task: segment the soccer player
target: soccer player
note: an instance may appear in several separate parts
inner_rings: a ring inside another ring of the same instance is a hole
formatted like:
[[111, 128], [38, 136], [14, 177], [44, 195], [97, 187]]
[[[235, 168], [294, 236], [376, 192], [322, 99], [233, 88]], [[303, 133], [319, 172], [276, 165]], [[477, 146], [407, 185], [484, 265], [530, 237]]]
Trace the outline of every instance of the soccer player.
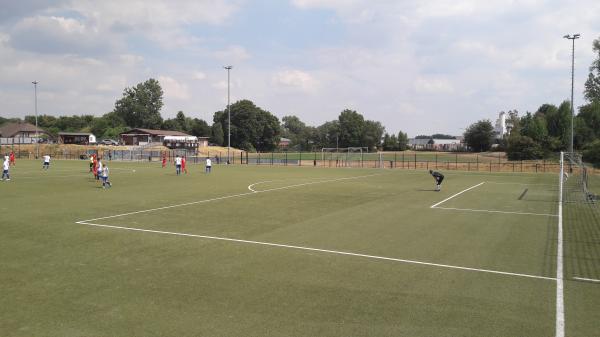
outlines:
[[163, 153], [162, 158], [162, 168], [165, 168], [166, 167], [167, 157], [166, 159], [166, 154]]
[[14, 151], [11, 151], [10, 156], [9, 154], [10, 164], [11, 166], [15, 166], [16, 165], [15, 160], [15, 156]]
[[10, 181], [9, 170], [10, 164], [8, 155], [4, 157], [3, 168], [2, 181], [6, 180], [5, 179], [5, 177], [7, 181]]
[[100, 159], [99, 161], [98, 159], [97, 164], [97, 169], [96, 176], [96, 180], [100, 180], [103, 170], [103, 165]]
[[89, 172], [94, 172], [95, 168], [95, 158], [94, 154], [92, 154], [90, 155]]
[[436, 171], [430, 170], [429, 169], [429, 173], [433, 176], [436, 183], [435, 191], [440, 191], [441, 189], [441, 184], [444, 179], [444, 175]]
[[184, 173], [187, 174], [186, 163], [186, 157], [184, 156], [183, 155], [182, 160], [181, 168]]
[[43, 169], [48, 170], [50, 165], [50, 155], [47, 154], [43, 156]]
[[103, 189], [112, 187], [112, 186], [108, 178], [109, 176], [109, 170], [107, 165], [104, 165], [102, 169], [101, 177], [102, 179], [102, 185]]
[[176, 175], [180, 175], [181, 173], [181, 169], [182, 159], [178, 154], [175, 159]]
[[206, 173], [210, 173], [211, 172], [211, 168], [212, 164], [211, 160], [208, 156], [206, 160], [205, 171]]
[[97, 173], [98, 161], [95, 155], [92, 155], [93, 159], [92, 172], [94, 176], [94, 179], [98, 180], [97, 179]]

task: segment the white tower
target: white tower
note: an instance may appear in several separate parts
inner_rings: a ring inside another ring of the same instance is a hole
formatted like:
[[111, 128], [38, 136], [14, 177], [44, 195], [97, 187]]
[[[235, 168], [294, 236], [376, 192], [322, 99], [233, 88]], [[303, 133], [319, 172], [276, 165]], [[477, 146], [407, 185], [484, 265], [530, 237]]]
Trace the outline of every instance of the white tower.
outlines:
[[495, 127], [495, 131], [498, 136], [498, 138], [502, 138], [507, 132], [506, 123], [506, 113], [503, 111], [499, 113], [499, 117], [496, 121]]

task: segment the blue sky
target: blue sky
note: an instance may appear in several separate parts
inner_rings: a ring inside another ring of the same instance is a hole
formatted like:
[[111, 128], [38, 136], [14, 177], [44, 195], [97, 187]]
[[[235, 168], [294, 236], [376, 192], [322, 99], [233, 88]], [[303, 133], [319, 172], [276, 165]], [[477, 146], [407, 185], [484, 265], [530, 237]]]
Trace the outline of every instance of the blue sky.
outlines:
[[130, 0], [126, 1], [60, 0], [0, 0], [0, 116], [11, 117], [34, 113], [32, 80], [39, 81], [39, 112], [49, 114], [102, 114], [111, 110], [125, 88], [152, 77], [160, 81], [165, 91], [163, 117], [173, 117], [179, 109], [191, 116], [211, 121], [214, 112], [223, 109], [226, 103], [227, 77], [222, 65], [233, 65], [231, 88], [232, 100], [249, 99], [277, 116], [296, 115], [311, 126], [336, 118], [346, 108], [357, 110], [367, 118], [382, 122], [388, 132], [406, 131], [410, 135], [438, 133], [460, 134], [463, 128], [480, 119], [495, 119], [499, 112], [516, 109], [523, 113], [536, 110], [543, 103], [559, 104], [570, 95], [570, 43], [561, 36], [570, 33], [582, 33], [576, 44], [575, 105], [584, 104], [582, 92], [589, 66], [594, 58], [591, 48], [592, 40], [600, 37], [600, 3], [595, 1], [492, 0], [488, 1], [294, 0], [287, 1], [213, 0]]

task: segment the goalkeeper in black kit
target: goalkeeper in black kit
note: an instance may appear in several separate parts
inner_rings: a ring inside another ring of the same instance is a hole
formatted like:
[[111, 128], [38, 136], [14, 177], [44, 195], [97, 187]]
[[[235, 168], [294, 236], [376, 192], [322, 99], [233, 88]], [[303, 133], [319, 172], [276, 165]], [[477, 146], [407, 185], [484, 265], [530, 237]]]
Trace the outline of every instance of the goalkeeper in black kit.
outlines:
[[429, 173], [434, 177], [436, 184], [435, 192], [436, 191], [440, 191], [441, 187], [441, 184], [444, 179], [444, 175], [436, 171], [430, 170], [429, 169]]

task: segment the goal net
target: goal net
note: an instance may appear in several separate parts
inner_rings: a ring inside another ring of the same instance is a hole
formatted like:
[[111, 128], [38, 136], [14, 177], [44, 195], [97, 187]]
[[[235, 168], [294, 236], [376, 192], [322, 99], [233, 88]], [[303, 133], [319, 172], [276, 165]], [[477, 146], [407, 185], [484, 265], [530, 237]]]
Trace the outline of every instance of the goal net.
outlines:
[[581, 154], [575, 153], [565, 152], [562, 157], [561, 164], [561, 171], [563, 179], [563, 201], [568, 202], [593, 202], [596, 200], [596, 196], [592, 192], [589, 187], [588, 169], [582, 159]]
[[322, 148], [322, 159], [321, 157], [323, 163], [329, 163], [328, 167], [329, 166], [344, 167], [360, 167], [364, 158], [364, 153], [368, 152], [368, 147], [348, 147], [346, 148]]

